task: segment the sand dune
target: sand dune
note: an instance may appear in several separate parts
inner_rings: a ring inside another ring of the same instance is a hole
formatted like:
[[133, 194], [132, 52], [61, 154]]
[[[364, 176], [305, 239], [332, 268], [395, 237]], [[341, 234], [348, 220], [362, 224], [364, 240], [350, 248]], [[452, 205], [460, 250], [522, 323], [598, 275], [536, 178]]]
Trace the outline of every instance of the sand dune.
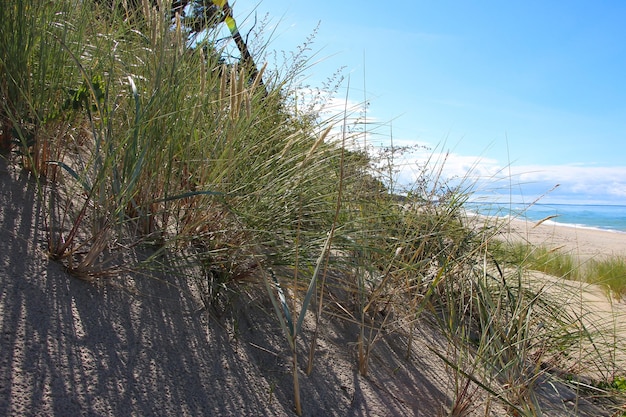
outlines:
[[[148, 277], [135, 274], [115, 278], [120, 285], [88, 283], [68, 275], [59, 264], [47, 259], [36, 186], [26, 175], [0, 158], [0, 415], [15, 416], [149, 416], [294, 416], [288, 346], [267, 302], [253, 292], [231, 302], [232, 314], [219, 319], [202, 310], [185, 276]], [[412, 360], [405, 360], [406, 345], [402, 338], [386, 337], [376, 344], [368, 377], [361, 377], [356, 369], [355, 344], [358, 329], [353, 324], [324, 318], [314, 370], [310, 376], [300, 376], [305, 416], [438, 416], [450, 404], [455, 382], [450, 371], [428, 348], [439, 348], [445, 353], [446, 340], [434, 330], [422, 325], [413, 343]], [[568, 230], [566, 235], [559, 234], [562, 227], [538, 238], [534, 229], [522, 230], [528, 239], [550, 239], [555, 245], [577, 243], [573, 248], [580, 253], [616, 253], [623, 249], [625, 236]], [[546, 411], [550, 416], [570, 416], [573, 407], [563, 399], [576, 397], [570, 389], [549, 384], [545, 389]], [[597, 416], [608, 413], [581, 399], [576, 407], [576, 415]], [[311, 330], [306, 329], [300, 348], [306, 353]], [[492, 404], [490, 416], [504, 415], [502, 409]], [[484, 391], [476, 390], [478, 406], [484, 405]], [[305, 369], [304, 353], [299, 368]]]

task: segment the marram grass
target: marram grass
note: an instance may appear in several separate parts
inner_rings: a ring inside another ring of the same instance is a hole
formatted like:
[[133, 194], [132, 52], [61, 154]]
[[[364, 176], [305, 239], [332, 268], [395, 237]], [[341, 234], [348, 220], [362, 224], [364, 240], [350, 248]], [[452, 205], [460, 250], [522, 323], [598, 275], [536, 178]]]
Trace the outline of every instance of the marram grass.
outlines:
[[622, 299], [626, 294], [626, 257], [618, 255], [601, 255], [585, 260], [581, 260], [575, 255], [557, 250], [549, 249], [543, 245], [538, 247], [523, 243], [509, 245], [497, 244], [498, 250], [502, 259], [509, 263], [521, 265], [528, 269], [542, 272], [560, 278], [596, 284], [604, 288], [613, 298]]

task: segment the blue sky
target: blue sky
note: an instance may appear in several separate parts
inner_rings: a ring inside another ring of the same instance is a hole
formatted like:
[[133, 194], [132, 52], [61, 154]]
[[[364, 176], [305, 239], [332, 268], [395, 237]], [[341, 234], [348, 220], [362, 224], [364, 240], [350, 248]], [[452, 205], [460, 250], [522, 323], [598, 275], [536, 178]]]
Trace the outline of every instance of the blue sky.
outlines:
[[[294, 52], [320, 23], [312, 51], [320, 61], [307, 71], [307, 83], [319, 87], [339, 68], [350, 80], [350, 103], [369, 101], [368, 119], [384, 125], [370, 139], [374, 145], [387, 144], [391, 130], [395, 144], [426, 144], [438, 151], [450, 152], [445, 167], [447, 175], [477, 177], [476, 194], [504, 194], [530, 202], [559, 184], [558, 188], [543, 198], [547, 202], [593, 202], [626, 204], [626, 27], [626, 1], [520, 1], [504, 2], [420, 1], [368, 2], [351, 0], [294, 1], [263, 0], [259, 3], [239, 0], [231, 3], [243, 34], [253, 25], [253, 9], [260, 20], [267, 15], [270, 22], [265, 35], [272, 33], [269, 49]], [[410, 181], [412, 164], [428, 154], [414, 154], [402, 174], [402, 181]], [[345, 96], [347, 86], [346, 82], [338, 92], [338, 98]]]

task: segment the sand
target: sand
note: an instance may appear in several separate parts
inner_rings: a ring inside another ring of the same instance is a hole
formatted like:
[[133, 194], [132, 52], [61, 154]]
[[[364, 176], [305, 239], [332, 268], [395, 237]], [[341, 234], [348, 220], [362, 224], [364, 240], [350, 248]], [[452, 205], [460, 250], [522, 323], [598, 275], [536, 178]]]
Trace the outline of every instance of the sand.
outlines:
[[[246, 289], [228, 305], [232, 313], [221, 316], [205, 309], [194, 295], [187, 275], [148, 276], [128, 271], [109, 281], [90, 283], [68, 275], [60, 265], [45, 256], [45, 232], [35, 184], [27, 175], [0, 158], [0, 416], [290, 416], [294, 415], [290, 350], [262, 290]], [[450, 404], [455, 384], [445, 366], [427, 347], [445, 350], [447, 341], [424, 325], [414, 340], [411, 359], [406, 361], [404, 339], [390, 335], [375, 344], [367, 378], [358, 374], [355, 351], [357, 330], [355, 325], [324, 317], [312, 375], [303, 374], [312, 329], [307, 325], [300, 343], [300, 379], [304, 416], [437, 416]], [[566, 237], [558, 227], [546, 235], [556, 243], [578, 241], [578, 251], [619, 252], [624, 237], [608, 234], [605, 239], [582, 230], [566, 230]], [[552, 416], [572, 416], [572, 391], [550, 383], [545, 389], [546, 412]], [[575, 415], [598, 416], [610, 414], [581, 399]], [[472, 389], [477, 404], [476, 415], [483, 415], [484, 391]], [[494, 405], [489, 416], [503, 415], [503, 410]], [[131, 251], [129, 261], [140, 259], [144, 254]]]
[[509, 240], [523, 240], [537, 246], [544, 245], [551, 249], [557, 249], [585, 259], [600, 256], [626, 256], [626, 233], [558, 224], [554, 222], [537, 223], [518, 219], [512, 220], [500, 220], [498, 224], [501, 238]]
[[[45, 254], [45, 234], [36, 185], [26, 174], [0, 158], [0, 416], [294, 416], [294, 408], [290, 350], [262, 288], [243, 288], [228, 307], [230, 314], [219, 315], [206, 309], [193, 294], [189, 271], [159, 276], [126, 272], [110, 280], [87, 282], [67, 274], [59, 263], [49, 260]], [[425, 328], [416, 335], [412, 361], [403, 360], [406, 348], [389, 336], [376, 344], [368, 377], [363, 377], [357, 372], [356, 347], [357, 327], [351, 324], [323, 318], [314, 369], [311, 375], [304, 374], [311, 330], [307, 323], [299, 343], [299, 368], [302, 403], [305, 416], [434, 416], [450, 403], [451, 379], [440, 359], [425, 355], [426, 344], [444, 349], [444, 339]], [[145, 255], [129, 251], [129, 264]]]

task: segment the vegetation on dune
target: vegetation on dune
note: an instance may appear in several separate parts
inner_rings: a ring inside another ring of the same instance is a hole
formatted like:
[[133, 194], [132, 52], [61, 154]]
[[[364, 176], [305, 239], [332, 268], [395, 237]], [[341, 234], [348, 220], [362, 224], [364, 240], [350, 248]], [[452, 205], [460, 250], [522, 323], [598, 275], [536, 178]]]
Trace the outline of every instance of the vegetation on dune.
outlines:
[[600, 285], [606, 289], [610, 296], [618, 300], [626, 296], [626, 260], [621, 256], [612, 255], [595, 257], [580, 261], [576, 255], [557, 249], [550, 249], [544, 246], [537, 247], [522, 242], [507, 246], [503, 245], [497, 249], [499, 259], [509, 264], [518, 265], [522, 264], [528, 269], [542, 272], [560, 278]]
[[[403, 337], [410, 353], [416, 327], [433, 324], [449, 341], [448, 349], [431, 348], [447, 365], [455, 384], [449, 415], [462, 415], [474, 406], [470, 386], [483, 390], [486, 396], [509, 407], [512, 415], [537, 415], [542, 411], [535, 387], [560, 375], [599, 370], [607, 385], [619, 380], [620, 367], [604, 365], [617, 346], [595, 342], [593, 356], [581, 356], [583, 342], [596, 339], [579, 317], [558, 308], [559, 299], [526, 285], [522, 269], [528, 258], [519, 259], [513, 271], [506, 267], [490, 231], [466, 227], [463, 212], [467, 191], [441, 182], [439, 167], [422, 167], [420, 178], [399, 198], [391, 193], [394, 171], [390, 164], [377, 164], [368, 153], [348, 146], [360, 133], [347, 128], [347, 114], [324, 120], [313, 108], [296, 105], [301, 72], [309, 66], [306, 44], [279, 70], [258, 63], [265, 61], [263, 54], [246, 56], [238, 41], [235, 49], [218, 38], [221, 21], [228, 23], [227, 2], [22, 1], [0, 8], [0, 93], [2, 97], [0, 146], [6, 157], [15, 159], [37, 180], [46, 224], [48, 255], [77, 277], [91, 281], [116, 276], [131, 248], [149, 248], [153, 255], [132, 269], [163, 268], [161, 255], [167, 254], [173, 265], [187, 265], [206, 308], [228, 314], [228, 296], [243, 285], [266, 289], [292, 354], [296, 411], [301, 412], [298, 385], [298, 339], [306, 312], [311, 312], [317, 327], [322, 317], [354, 323], [358, 371], [366, 376], [376, 342], [392, 332]], [[315, 371], [316, 329], [308, 351], [308, 373]], [[558, 275], [565, 276], [573, 267], [563, 264]], [[267, 49], [257, 37], [259, 51]], [[243, 59], [230, 56], [238, 50]], [[575, 355], [576, 369], [570, 366]]]

